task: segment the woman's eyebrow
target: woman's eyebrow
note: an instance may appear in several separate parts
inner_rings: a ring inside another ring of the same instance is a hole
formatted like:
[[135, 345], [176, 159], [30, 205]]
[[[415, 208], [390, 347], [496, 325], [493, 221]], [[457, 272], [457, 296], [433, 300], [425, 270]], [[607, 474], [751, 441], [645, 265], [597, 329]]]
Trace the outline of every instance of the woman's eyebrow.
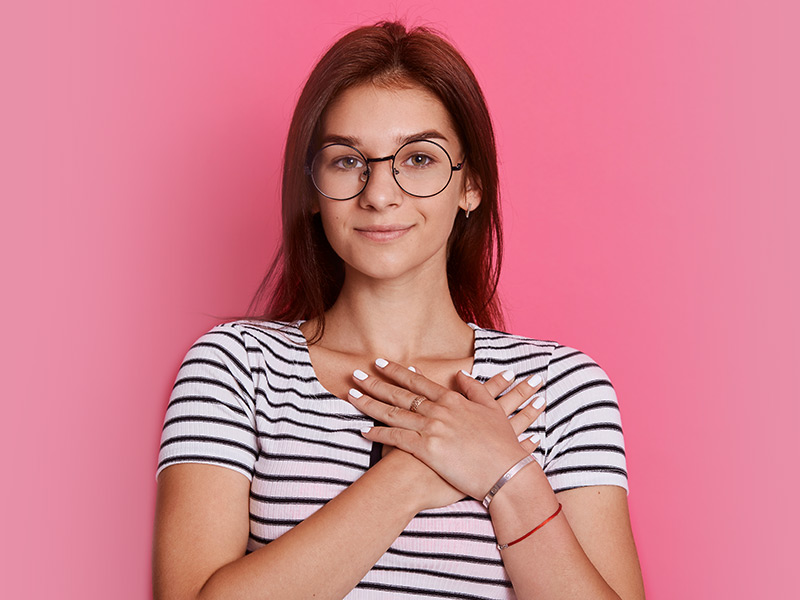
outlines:
[[[442, 133], [436, 130], [425, 130], [427, 131], [417, 132], [398, 137], [397, 142], [399, 147], [408, 142], [417, 140], [440, 139], [446, 142], [450, 140]], [[360, 140], [358, 137], [333, 134], [327, 134], [320, 141], [321, 145], [334, 144], [344, 144], [358, 148], [360, 145]]]
[[428, 130], [421, 132], [412, 134], [399, 138], [398, 140], [401, 145], [411, 141], [418, 140], [440, 139], [444, 141], [449, 141], [447, 137], [442, 133], [436, 130]]
[[323, 137], [320, 141], [321, 145], [334, 144], [343, 144], [351, 146], [357, 147], [359, 143], [359, 139], [355, 137], [349, 136], [345, 136], [333, 134], [328, 134]]

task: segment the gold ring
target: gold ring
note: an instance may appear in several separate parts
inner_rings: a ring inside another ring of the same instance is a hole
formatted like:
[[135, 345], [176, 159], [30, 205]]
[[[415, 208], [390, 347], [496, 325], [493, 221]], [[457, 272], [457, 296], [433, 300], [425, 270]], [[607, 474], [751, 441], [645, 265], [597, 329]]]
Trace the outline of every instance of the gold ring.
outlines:
[[419, 406], [424, 402], [428, 400], [426, 397], [419, 395], [414, 398], [411, 403], [409, 411], [413, 412], [417, 412]]

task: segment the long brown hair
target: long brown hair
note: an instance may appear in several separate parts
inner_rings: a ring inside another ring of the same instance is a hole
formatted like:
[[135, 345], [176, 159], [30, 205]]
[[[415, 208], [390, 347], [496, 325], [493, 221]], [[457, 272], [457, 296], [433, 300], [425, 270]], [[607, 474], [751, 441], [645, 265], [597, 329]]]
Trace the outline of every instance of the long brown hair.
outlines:
[[481, 205], [466, 219], [463, 213], [457, 215], [448, 243], [447, 274], [450, 293], [459, 316], [464, 320], [495, 329], [503, 328], [503, 316], [497, 294], [497, 286], [502, 258], [502, 235], [499, 209], [497, 156], [493, 128], [483, 94], [472, 71], [455, 48], [434, 31], [424, 27], [408, 29], [398, 22], [379, 22], [373, 26], [361, 27], [345, 35], [330, 48], [313, 69], [303, 89], [294, 112], [285, 148], [282, 183], [282, 244], [250, 307], [250, 313], [261, 319], [288, 321], [316, 319], [317, 327], [310, 341], [319, 341], [324, 330], [324, 313], [336, 301], [344, 280], [344, 266], [326, 239], [319, 216], [313, 209], [316, 192], [306, 171], [315, 151], [315, 140], [324, 110], [344, 89], [367, 82], [390, 86], [410, 83], [422, 86], [437, 96], [449, 112], [466, 157], [467, 175], [481, 193]]

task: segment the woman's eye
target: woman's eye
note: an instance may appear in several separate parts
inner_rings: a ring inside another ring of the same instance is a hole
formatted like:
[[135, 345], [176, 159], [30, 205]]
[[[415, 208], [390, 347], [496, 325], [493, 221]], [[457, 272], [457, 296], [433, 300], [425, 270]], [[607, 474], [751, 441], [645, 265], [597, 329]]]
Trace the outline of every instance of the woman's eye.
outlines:
[[347, 170], [358, 169], [364, 167], [361, 161], [358, 157], [350, 156], [344, 156], [346, 157], [341, 157], [333, 161], [333, 166], [340, 169]]
[[404, 163], [411, 167], [420, 168], [431, 166], [436, 160], [425, 154], [412, 154]]

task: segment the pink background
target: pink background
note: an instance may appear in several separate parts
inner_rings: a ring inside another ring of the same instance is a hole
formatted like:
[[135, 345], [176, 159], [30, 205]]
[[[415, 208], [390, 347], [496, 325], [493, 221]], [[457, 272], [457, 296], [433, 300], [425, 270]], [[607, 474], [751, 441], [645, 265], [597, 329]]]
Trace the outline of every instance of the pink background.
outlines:
[[512, 331], [576, 346], [594, 357], [611, 376], [621, 401], [628, 453], [631, 511], [649, 598], [797, 598], [798, 397], [789, 379], [798, 366], [798, 265], [799, 171], [798, 11], [794, 2], [508, 2], [347, 0], [318, 3], [296, 0], [289, 2], [7, 2], [0, 11], [2, 217], [0, 223], [3, 328], [2, 545], [0, 596], [11, 598], [135, 599], [149, 596], [149, 562], [158, 440], [167, 397], [180, 360], [191, 343], [221, 316], [243, 313], [276, 245], [279, 157], [294, 101], [315, 58], [343, 30], [389, 16], [436, 24], [453, 39], [474, 67], [495, 118], [501, 156], [508, 255], [502, 289]]

